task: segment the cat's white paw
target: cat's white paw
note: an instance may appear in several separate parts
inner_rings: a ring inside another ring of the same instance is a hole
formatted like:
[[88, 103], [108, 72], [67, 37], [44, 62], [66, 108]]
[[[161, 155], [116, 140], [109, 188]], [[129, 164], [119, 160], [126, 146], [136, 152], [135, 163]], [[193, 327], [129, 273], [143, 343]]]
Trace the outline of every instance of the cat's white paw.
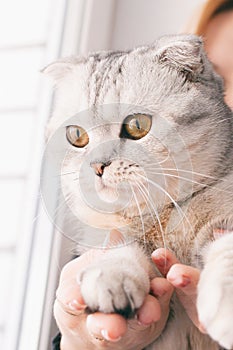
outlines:
[[210, 336], [222, 346], [227, 349], [233, 349], [233, 254], [232, 247], [229, 251], [229, 244], [232, 244], [230, 237], [225, 238], [225, 237], [214, 243], [207, 255], [207, 261], [204, 270], [202, 271], [198, 287], [198, 291], [197, 306], [199, 319]]
[[106, 260], [89, 267], [83, 271], [80, 277], [80, 286], [82, 295], [86, 304], [91, 312], [99, 311], [107, 313], [117, 312], [127, 317], [131, 316], [142, 304], [146, 295], [149, 293], [149, 278], [144, 269], [138, 264], [134, 265], [131, 261], [120, 261], [114, 259], [112, 260]]

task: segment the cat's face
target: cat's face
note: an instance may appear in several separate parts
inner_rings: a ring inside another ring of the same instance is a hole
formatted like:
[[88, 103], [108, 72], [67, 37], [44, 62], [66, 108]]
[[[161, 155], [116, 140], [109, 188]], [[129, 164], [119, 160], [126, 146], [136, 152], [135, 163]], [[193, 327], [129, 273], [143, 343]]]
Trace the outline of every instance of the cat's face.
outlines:
[[179, 36], [162, 38], [152, 47], [145, 47], [122, 53], [102, 53], [91, 55], [86, 58], [62, 62], [50, 66], [46, 69], [57, 81], [58, 88], [54, 112], [48, 129], [51, 134], [59, 128], [59, 136], [65, 150], [61, 165], [61, 181], [64, 195], [71, 210], [84, 222], [99, 227], [113, 227], [128, 223], [137, 217], [141, 218], [152, 213], [157, 221], [160, 210], [168, 203], [175, 205], [179, 201], [186, 199], [206, 184], [211, 182], [221, 167], [219, 158], [225, 151], [224, 137], [228, 124], [221, 119], [225, 107], [222, 101], [222, 89], [221, 80], [213, 72], [203, 53], [200, 41], [196, 37]]

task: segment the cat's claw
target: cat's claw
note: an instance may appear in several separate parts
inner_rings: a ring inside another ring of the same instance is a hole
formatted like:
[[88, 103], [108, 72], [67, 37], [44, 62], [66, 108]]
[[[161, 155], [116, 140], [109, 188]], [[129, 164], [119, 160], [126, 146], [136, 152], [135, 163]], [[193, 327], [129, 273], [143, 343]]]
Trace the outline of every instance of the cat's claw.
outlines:
[[144, 270], [139, 266], [135, 266], [136, 270], [127, 265], [123, 264], [124, 268], [119, 267], [119, 261], [108, 261], [93, 265], [83, 271], [80, 277], [80, 286], [82, 295], [89, 311], [93, 312], [98, 311], [106, 313], [111, 313], [116, 312], [126, 317], [130, 317], [134, 315], [136, 310], [140, 307], [149, 291], [149, 278]]

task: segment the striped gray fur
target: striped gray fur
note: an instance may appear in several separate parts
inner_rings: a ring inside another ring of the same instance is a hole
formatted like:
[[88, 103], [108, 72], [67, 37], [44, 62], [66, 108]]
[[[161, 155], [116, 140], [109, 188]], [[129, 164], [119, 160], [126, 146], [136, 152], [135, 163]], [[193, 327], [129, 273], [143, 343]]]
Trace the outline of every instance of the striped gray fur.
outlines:
[[[145, 349], [176, 350], [190, 349], [194, 350], [219, 349], [219, 344], [228, 349], [233, 348], [233, 335], [231, 327], [233, 320], [232, 298], [233, 290], [233, 124], [232, 112], [224, 102], [224, 88], [222, 79], [217, 75], [205, 54], [201, 39], [194, 36], [182, 35], [160, 37], [154, 44], [125, 51], [100, 52], [92, 53], [84, 57], [75, 57], [62, 60], [48, 66], [44, 71], [54, 78], [57, 92], [53, 114], [48, 126], [48, 137], [51, 143], [59, 134], [58, 145], [64, 145], [63, 159], [61, 159], [61, 178], [62, 194], [67, 209], [65, 232], [77, 240], [79, 249], [88, 246], [101, 246], [103, 238], [113, 227], [120, 230], [127, 244], [122, 244], [122, 237], [116, 249], [110, 249], [99, 262], [83, 271], [80, 278], [83, 297], [90, 310], [95, 311], [127, 313], [139, 309], [149, 289], [149, 280], [157, 274], [149, 262], [150, 253], [159, 246], [172, 249], [181, 262], [202, 269], [198, 288], [197, 307], [200, 319], [210, 335], [203, 335], [192, 323], [175, 297], [172, 303], [170, 317], [162, 334], [156, 339], [152, 336], [145, 341]], [[125, 125], [129, 119], [134, 123], [137, 115], [143, 115], [142, 120], [151, 124], [146, 134], [139, 139], [130, 138]], [[85, 129], [88, 135], [88, 140], [84, 147], [80, 148], [69, 143], [65, 131], [69, 126]], [[223, 233], [219, 239], [217, 232]]]

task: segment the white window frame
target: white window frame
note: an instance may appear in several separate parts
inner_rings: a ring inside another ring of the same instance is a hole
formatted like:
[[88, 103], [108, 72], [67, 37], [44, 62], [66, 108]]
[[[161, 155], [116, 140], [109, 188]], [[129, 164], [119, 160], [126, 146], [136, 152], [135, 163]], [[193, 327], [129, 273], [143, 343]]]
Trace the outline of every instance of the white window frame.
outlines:
[[[11, 350], [27, 349], [34, 350], [38, 349], [39, 338], [44, 298], [50, 259], [50, 253], [54, 235], [54, 230], [52, 224], [42, 210], [38, 197], [39, 191], [40, 173], [41, 161], [44, 145], [44, 129], [50, 113], [52, 100], [52, 93], [47, 83], [41, 80], [38, 116], [37, 133], [34, 139], [34, 153], [33, 160], [30, 167], [27, 189], [27, 195], [24, 199], [25, 203], [25, 209], [23, 226], [22, 230], [23, 234], [20, 238], [15, 260], [17, 264], [14, 269], [15, 273], [11, 300], [9, 302], [9, 318], [7, 321], [6, 333], [4, 339], [4, 350]], [[63, 27], [67, 4], [66, 0], [57, 0], [55, 5], [57, 10], [56, 17], [50, 30], [46, 55], [49, 62], [55, 60], [60, 55], [61, 47], [61, 40], [64, 28]], [[35, 299], [36, 294], [39, 298]]]
[[[4, 346], [5, 350], [51, 350], [51, 324], [54, 323], [52, 312], [54, 297], [61, 266], [68, 258], [63, 255], [64, 244], [70, 244], [54, 228], [53, 224], [48, 217], [42, 203], [38, 198], [41, 163], [44, 147], [44, 129], [50, 114], [53, 100], [53, 94], [50, 86], [42, 76], [40, 90], [41, 94], [39, 104], [39, 124], [37, 129], [38, 133], [34, 140], [35, 150], [30, 174], [28, 195], [25, 201], [31, 204], [25, 216], [26, 220], [23, 229], [25, 233], [21, 240], [16, 259], [21, 264], [16, 267], [13, 296], [10, 302], [9, 317]], [[98, 49], [110, 49], [111, 36], [114, 23], [113, 18], [116, 0], [54, 0], [57, 9], [56, 18], [50, 31], [45, 62], [50, 63], [58, 58], [79, 53], [83, 54]], [[56, 198], [54, 198], [54, 208], [56, 205]]]

